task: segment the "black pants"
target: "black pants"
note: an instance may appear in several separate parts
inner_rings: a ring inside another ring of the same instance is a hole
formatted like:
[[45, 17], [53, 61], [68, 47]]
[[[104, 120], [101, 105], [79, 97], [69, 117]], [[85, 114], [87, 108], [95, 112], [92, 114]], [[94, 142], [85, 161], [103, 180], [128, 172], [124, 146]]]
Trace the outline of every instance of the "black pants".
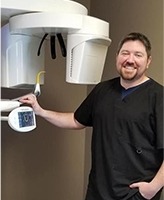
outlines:
[[[147, 200], [138, 192], [133, 196], [128, 200]], [[158, 192], [155, 196], [156, 197], [154, 197], [150, 200], [160, 200], [161, 192], [162, 191]]]

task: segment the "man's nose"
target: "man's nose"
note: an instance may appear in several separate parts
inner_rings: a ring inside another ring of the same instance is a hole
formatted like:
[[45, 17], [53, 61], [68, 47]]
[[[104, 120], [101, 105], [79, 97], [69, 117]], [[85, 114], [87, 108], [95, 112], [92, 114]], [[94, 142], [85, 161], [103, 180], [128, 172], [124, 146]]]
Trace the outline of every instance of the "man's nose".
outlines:
[[134, 55], [133, 54], [129, 54], [129, 56], [127, 58], [127, 62], [130, 63], [134, 63]]

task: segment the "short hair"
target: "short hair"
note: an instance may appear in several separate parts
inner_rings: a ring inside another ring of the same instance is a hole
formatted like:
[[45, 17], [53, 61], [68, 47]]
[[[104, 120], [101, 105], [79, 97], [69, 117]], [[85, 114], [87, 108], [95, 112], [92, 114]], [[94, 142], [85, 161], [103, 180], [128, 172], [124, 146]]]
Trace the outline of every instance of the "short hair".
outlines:
[[144, 34], [136, 32], [131, 32], [133, 33], [130, 33], [123, 38], [120, 42], [118, 46], [117, 53], [118, 55], [120, 51], [120, 50], [125, 42], [130, 41], [135, 41], [137, 40], [141, 42], [145, 47], [147, 54], [148, 57], [152, 56], [151, 55], [151, 44], [149, 40]]

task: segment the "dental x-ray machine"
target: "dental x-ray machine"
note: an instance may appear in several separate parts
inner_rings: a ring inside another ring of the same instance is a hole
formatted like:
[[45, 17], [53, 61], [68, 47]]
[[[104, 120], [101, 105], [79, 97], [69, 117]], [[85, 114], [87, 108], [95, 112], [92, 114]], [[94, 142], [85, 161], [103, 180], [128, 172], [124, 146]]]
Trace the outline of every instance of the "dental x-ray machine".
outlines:
[[[30, 0], [26, 1], [18, 0], [2, 0], [1, 5], [1, 18], [2, 22], [1, 33], [2, 48], [1, 75], [1, 86], [9, 88], [15, 87], [20, 89], [22, 86], [35, 85], [36, 75], [41, 71], [43, 71], [44, 61], [44, 41], [45, 39], [50, 41], [51, 53], [52, 60], [56, 58], [56, 53], [55, 44], [57, 39], [60, 45], [62, 55], [66, 58], [66, 82], [78, 84], [96, 84], [100, 82], [103, 71], [107, 50], [111, 42], [109, 35], [109, 23], [94, 17], [88, 16], [88, 10], [82, 5], [76, 2], [68, 0]], [[11, 110], [8, 119], [1, 117], [2, 120], [8, 120], [10, 126], [15, 130], [23, 132], [31, 130], [36, 127], [35, 115], [31, 109], [21, 107], [19, 102], [15, 100], [2, 100], [0, 106], [2, 112]], [[66, 46], [65, 44], [65, 40], [62, 35], [66, 36]], [[44, 83], [44, 77], [39, 83]]]

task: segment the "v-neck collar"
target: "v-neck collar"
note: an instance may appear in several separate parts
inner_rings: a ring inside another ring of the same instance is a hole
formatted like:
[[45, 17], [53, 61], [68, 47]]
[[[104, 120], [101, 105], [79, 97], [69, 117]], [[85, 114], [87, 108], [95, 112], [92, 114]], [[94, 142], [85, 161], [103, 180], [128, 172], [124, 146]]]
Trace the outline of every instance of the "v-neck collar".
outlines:
[[135, 91], [139, 88], [151, 81], [151, 79], [148, 80], [136, 86], [131, 87], [127, 89], [126, 89], [122, 86], [120, 84], [121, 88], [121, 98], [123, 99], [127, 96], [134, 92]]

